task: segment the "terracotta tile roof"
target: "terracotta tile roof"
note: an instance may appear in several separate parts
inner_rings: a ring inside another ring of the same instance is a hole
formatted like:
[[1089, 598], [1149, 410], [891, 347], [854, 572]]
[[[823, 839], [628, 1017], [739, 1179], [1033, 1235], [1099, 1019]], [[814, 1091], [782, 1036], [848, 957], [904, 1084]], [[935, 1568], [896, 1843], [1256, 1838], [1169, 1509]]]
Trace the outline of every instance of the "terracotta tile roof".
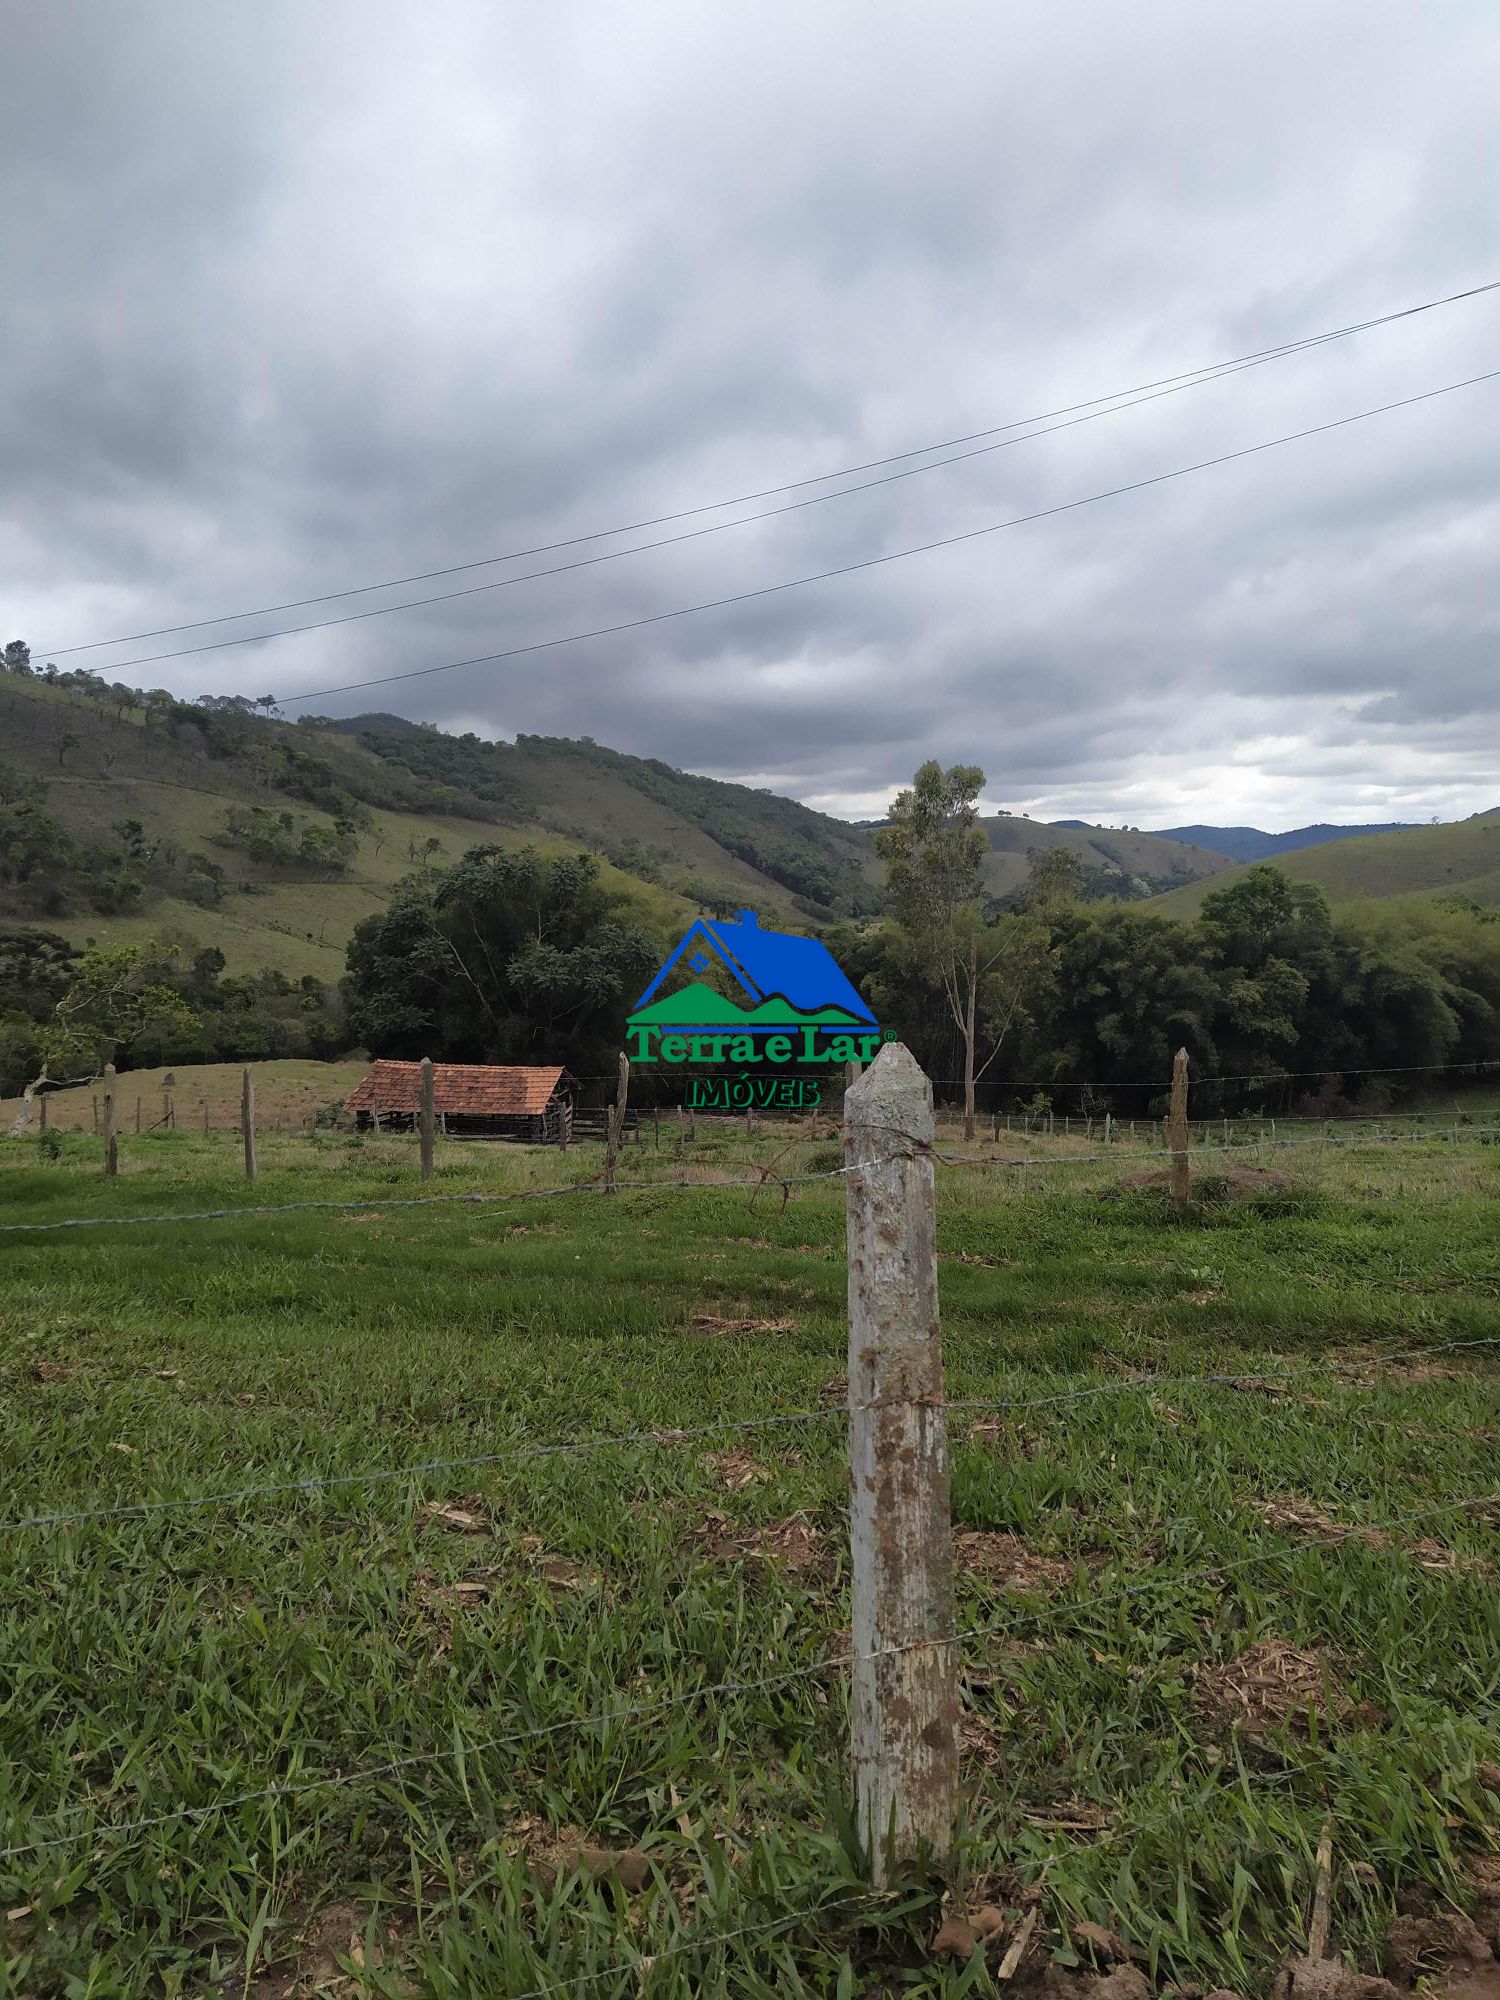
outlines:
[[[566, 1072], [562, 1066], [536, 1067], [444, 1064], [434, 1064], [434, 1093], [436, 1110], [450, 1115], [507, 1116], [541, 1115]], [[415, 1114], [420, 1109], [421, 1063], [378, 1059], [346, 1100], [346, 1109]]]

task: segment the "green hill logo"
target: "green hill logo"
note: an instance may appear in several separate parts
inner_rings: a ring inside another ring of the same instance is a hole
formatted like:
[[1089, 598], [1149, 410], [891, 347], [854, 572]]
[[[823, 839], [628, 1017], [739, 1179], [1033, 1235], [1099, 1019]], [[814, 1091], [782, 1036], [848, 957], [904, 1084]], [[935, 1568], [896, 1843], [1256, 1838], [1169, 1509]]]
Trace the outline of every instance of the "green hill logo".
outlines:
[[[628, 1016], [627, 1033], [631, 1062], [647, 1067], [717, 1069], [728, 1063], [745, 1072], [737, 1079], [700, 1075], [689, 1079], [688, 1103], [705, 1108], [748, 1108], [753, 1105], [808, 1106], [819, 1101], [818, 1081], [789, 1071], [872, 1060], [883, 1037], [870, 1009], [820, 941], [763, 928], [755, 912], [741, 911], [735, 921], [695, 919]], [[716, 966], [742, 1001], [699, 979], [657, 998], [675, 971], [705, 974]]]

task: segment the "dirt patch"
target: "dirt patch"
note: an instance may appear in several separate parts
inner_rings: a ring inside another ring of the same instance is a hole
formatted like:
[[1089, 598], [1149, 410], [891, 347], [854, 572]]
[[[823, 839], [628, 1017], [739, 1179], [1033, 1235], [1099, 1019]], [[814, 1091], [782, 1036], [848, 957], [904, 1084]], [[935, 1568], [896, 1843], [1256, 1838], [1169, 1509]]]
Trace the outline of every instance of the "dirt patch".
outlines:
[[731, 1448], [703, 1454], [700, 1463], [715, 1475], [718, 1485], [725, 1491], [738, 1491], [754, 1483], [770, 1481], [774, 1476], [770, 1470], [756, 1461], [748, 1452], [741, 1448]]
[[399, 1960], [403, 1921], [385, 1918], [368, 1932], [368, 1911], [352, 1901], [329, 1904], [304, 1924], [295, 1940], [295, 1956], [286, 1962], [270, 1965], [247, 1980], [235, 1974], [218, 1989], [224, 2000], [312, 2000], [312, 1996], [354, 1992], [362, 1986], [361, 1973], [378, 1969], [389, 1971]]
[[[1288, 1175], [1272, 1169], [1216, 1159], [1212, 1169], [1206, 1169], [1193, 1162], [1195, 1193], [1200, 1188], [1211, 1189], [1215, 1200], [1241, 1199], [1269, 1192], [1283, 1192], [1297, 1185]], [[1170, 1193], [1170, 1169], [1147, 1169], [1122, 1179], [1110, 1190], [1101, 1191], [1099, 1199], [1108, 1199], [1117, 1192], [1157, 1189]]]
[[550, 1891], [559, 1877], [579, 1872], [597, 1880], [616, 1882], [631, 1896], [643, 1892], [651, 1881], [654, 1866], [648, 1856], [636, 1848], [614, 1848], [591, 1842], [574, 1827], [551, 1828], [546, 1822], [532, 1815], [515, 1820], [507, 1830], [507, 1843], [513, 1858], [521, 1862]]
[[805, 1514], [797, 1513], [775, 1523], [757, 1525], [732, 1521], [719, 1513], [708, 1514], [694, 1533], [698, 1550], [713, 1562], [728, 1563], [774, 1564], [793, 1574], [812, 1576], [827, 1574], [832, 1566], [824, 1539]]
[[1398, 1989], [1385, 1979], [1351, 1972], [1337, 1958], [1317, 1959], [1302, 1958], [1289, 1962], [1278, 1971], [1270, 1985], [1270, 2000], [1397, 2000]]
[[1024, 1426], [1006, 1421], [996, 1416], [985, 1416], [973, 1422], [965, 1434], [966, 1441], [989, 1449], [1008, 1459], [1017, 1460], [1034, 1458], [1041, 1442], [1038, 1433]]
[[991, 1717], [973, 1708], [965, 1707], [959, 1721], [959, 1744], [961, 1763], [965, 1768], [988, 1773], [1002, 1768], [1006, 1757], [1006, 1745], [999, 1726]]
[[1469, 1371], [1446, 1363], [1424, 1358], [1419, 1354], [1371, 1355], [1348, 1351], [1329, 1356], [1328, 1371], [1343, 1383], [1360, 1386], [1374, 1386], [1385, 1380], [1395, 1379], [1406, 1385], [1471, 1379]]
[[486, 1535], [495, 1531], [485, 1495], [473, 1494], [454, 1500], [432, 1500], [423, 1503], [419, 1511], [424, 1525], [463, 1534]]
[[960, 1530], [953, 1536], [953, 1556], [957, 1570], [1003, 1588], [1039, 1595], [1049, 1595], [1072, 1584], [1080, 1564], [1076, 1559], [1043, 1555], [1029, 1548], [1022, 1538], [1006, 1531]]
[[602, 1587], [605, 1578], [600, 1570], [548, 1550], [542, 1536], [530, 1534], [519, 1537], [518, 1547], [530, 1574], [545, 1583], [554, 1593], [565, 1594], [591, 1587]]
[[40, 1383], [65, 1382], [73, 1378], [79, 1371], [79, 1365], [49, 1360], [39, 1360], [32, 1363], [28, 1371], [33, 1380]]
[[1386, 1935], [1383, 1953], [1384, 1969], [1393, 1980], [1405, 1984], [1484, 1967], [1492, 1984], [1498, 1979], [1491, 1945], [1474, 1923], [1460, 1911], [1449, 1909], [1429, 1915], [1398, 1917]]
[[1338, 1720], [1354, 1717], [1374, 1723], [1379, 1716], [1366, 1705], [1356, 1712], [1333, 1661], [1314, 1650], [1298, 1648], [1272, 1637], [1257, 1642], [1231, 1661], [1200, 1664], [1194, 1672], [1193, 1704], [1201, 1719], [1215, 1727], [1237, 1729], [1258, 1738], [1282, 1727], [1305, 1735], [1312, 1715]]
[[1294, 1496], [1282, 1495], [1246, 1503], [1271, 1527], [1332, 1546], [1354, 1541], [1377, 1550], [1399, 1550], [1430, 1572], [1450, 1573], [1461, 1569], [1488, 1568], [1480, 1559], [1464, 1557], [1432, 1537], [1399, 1538], [1379, 1528], [1337, 1522], [1310, 1503]]
[[783, 1334], [793, 1330], [796, 1323], [789, 1317], [721, 1316], [703, 1313], [693, 1314], [689, 1329], [692, 1334], [701, 1337], [739, 1337], [768, 1334]]

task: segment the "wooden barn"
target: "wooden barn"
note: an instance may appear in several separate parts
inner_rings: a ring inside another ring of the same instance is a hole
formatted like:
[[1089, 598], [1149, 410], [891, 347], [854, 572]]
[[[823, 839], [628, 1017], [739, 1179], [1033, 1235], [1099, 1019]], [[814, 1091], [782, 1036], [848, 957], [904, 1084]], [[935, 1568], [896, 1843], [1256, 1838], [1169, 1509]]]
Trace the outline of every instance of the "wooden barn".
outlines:
[[[566, 1144], [571, 1136], [575, 1082], [561, 1066], [534, 1067], [437, 1063], [433, 1066], [435, 1108], [439, 1130], [447, 1137], [504, 1139], [532, 1143]], [[358, 1130], [414, 1130], [418, 1121], [421, 1099], [421, 1063], [378, 1059], [345, 1101], [345, 1110], [355, 1115]]]

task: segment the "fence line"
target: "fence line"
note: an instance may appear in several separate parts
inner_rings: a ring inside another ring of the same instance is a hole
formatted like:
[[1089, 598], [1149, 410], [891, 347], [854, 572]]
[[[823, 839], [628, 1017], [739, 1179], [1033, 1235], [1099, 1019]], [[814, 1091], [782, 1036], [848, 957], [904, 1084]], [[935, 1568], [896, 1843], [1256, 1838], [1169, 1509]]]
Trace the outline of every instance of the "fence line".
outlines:
[[[146, 1516], [256, 1498], [416, 1478], [437, 1472], [635, 1447], [663, 1449], [724, 1436], [847, 1418], [852, 1411], [846, 1402], [810, 1409], [759, 1414], [684, 1429], [659, 1427], [597, 1438], [518, 1446], [495, 1452], [430, 1460], [399, 1467], [309, 1477], [202, 1494], [126, 1502], [105, 1508], [79, 1509], [0, 1522], [0, 1535], [108, 1519]], [[990, 1397], [945, 1399], [943, 1408], [967, 1413], [1008, 1411], [1018, 1415], [1109, 1395], [1200, 1386], [1269, 1387], [1288, 1390], [1303, 1379], [1321, 1379], [1347, 1365], [1343, 1361], [1308, 1364], [1292, 1370], [1228, 1371], [1125, 1377], [1036, 1397]], [[1500, 1334], [1411, 1347], [1394, 1347], [1365, 1357], [1372, 1366], [1427, 1357], [1500, 1345]], [[853, 1414], [882, 1407], [873, 1404], [856, 1406]]]
[[[924, 1638], [859, 1654], [851, 1650], [752, 1680], [728, 1680], [691, 1690], [681, 1690], [648, 1703], [613, 1708], [432, 1751], [412, 1753], [353, 1771], [272, 1783], [191, 1807], [92, 1828], [85, 1834], [64, 1834], [0, 1848], [0, 1862], [70, 1844], [75, 1840], [122, 1837], [173, 1824], [195, 1821], [248, 1804], [375, 1780], [407, 1770], [481, 1755], [493, 1750], [552, 1737], [567, 1730], [636, 1720], [709, 1697], [763, 1692], [789, 1682], [904, 1654], [935, 1643]], [[939, 1643], [959, 1649], [969, 1640], [1002, 1636], [1074, 1613], [1107, 1608], [1167, 1586], [1175, 1588], [1306, 1554], [1310, 1544], [1304, 1541], [1206, 1564], [1194, 1570], [1154, 1577], [969, 1629]], [[1394, 1534], [1444, 1515], [1474, 1511], [1500, 1503], [1500, 1491], [1431, 1505], [1393, 1519], [1352, 1524], [1367, 1532]], [[48, 1816], [54, 1820], [92, 1811], [93, 1802], [55, 1807]]]
[[[604, 1192], [602, 1177], [595, 1177], [546, 1188], [496, 1191], [478, 1190], [438, 1195], [317, 1200], [145, 1215], [72, 1217], [56, 1221], [0, 1224], [0, 1235], [99, 1227], [175, 1224], [303, 1212], [396, 1209], [458, 1204], [483, 1205]], [[1115, 1148], [1079, 1154], [984, 1156], [948, 1155], [933, 1147], [933, 1157], [946, 1166], [1041, 1171], [1090, 1165], [1169, 1161], [1170, 1155], [1163, 1147], [1132, 1151]], [[703, 1181], [661, 1178], [615, 1180], [616, 1190], [710, 1193], [740, 1189], [759, 1192], [845, 1178], [854, 1170], [850, 1166], [784, 1175], [767, 1166], [750, 1177]], [[1345, 1150], [1361, 1146], [1384, 1147], [1412, 1144], [1452, 1144], [1448, 1127], [1364, 1139], [1337, 1138], [1256, 1140], [1244, 1145], [1199, 1144], [1192, 1157], [1295, 1150]], [[1485, 1144], [1500, 1142], [1500, 1122], [1464, 1127], [1464, 1139]], [[903, 1133], [911, 1143], [925, 1147], [932, 1142]]]
[[[82, 1842], [92, 1848], [263, 1802], [297, 1801], [320, 1791], [393, 1779], [409, 1812], [418, 1808], [400, 1786], [404, 1774], [582, 1730], [601, 1730], [716, 1699], [749, 1695], [848, 1670], [855, 1759], [855, 1806], [877, 1883], [910, 1852], [913, 1833], [940, 1856], [951, 1836], [957, 1769], [958, 1660], [969, 1642], [1097, 1613], [1135, 1599], [1323, 1551], [1306, 1536], [1174, 1573], [1146, 1546], [1111, 1558], [1117, 1576], [1127, 1561], [1146, 1569], [1136, 1579], [959, 1631], [953, 1613], [946, 1435], [948, 1409], [1027, 1411], [1113, 1394], [1219, 1385], [1280, 1391], [1349, 1366], [1346, 1360], [1264, 1374], [1138, 1375], [1041, 1396], [947, 1401], [943, 1393], [934, 1271], [935, 1164], [1029, 1170], [1165, 1159], [1162, 1150], [969, 1158], [944, 1155], [934, 1144], [930, 1087], [904, 1048], [886, 1048], [845, 1105], [846, 1166], [789, 1176], [763, 1165], [749, 1178], [704, 1182], [646, 1177], [620, 1184], [635, 1191], [755, 1190], [842, 1179], [847, 1190], [851, 1301], [861, 1286], [862, 1317], [852, 1309], [847, 1403], [669, 1431], [655, 1428], [608, 1438], [528, 1445], [408, 1467], [320, 1475], [229, 1492], [140, 1501], [0, 1525], [11, 1533], [113, 1517], [141, 1516], [267, 1495], [411, 1478], [464, 1466], [589, 1453], [620, 1445], [665, 1446], [737, 1431], [858, 1418], [881, 1514], [862, 1542], [857, 1507], [852, 1529], [851, 1648], [753, 1679], [732, 1679], [436, 1749], [406, 1751], [350, 1770], [282, 1778], [195, 1804], [100, 1824], [98, 1798], [55, 1806], [25, 1822], [54, 1828], [94, 1814], [94, 1822], [0, 1849], [0, 1862]], [[6, 1234], [121, 1223], [181, 1222], [294, 1212], [393, 1209], [445, 1203], [536, 1200], [607, 1190], [595, 1178], [543, 1189], [303, 1202], [166, 1215], [76, 1217], [53, 1223], [0, 1225]], [[1493, 1509], [1500, 1495], [1488, 1493], [1425, 1506], [1393, 1520], [1354, 1524], [1354, 1533], [1394, 1535], [1435, 1517]], [[1445, 1141], [1447, 1132], [1427, 1131], [1259, 1143], [1260, 1152]], [[1373, 1355], [1375, 1363], [1500, 1344], [1499, 1334]], [[888, 1476], [892, 1455], [873, 1446], [895, 1435], [911, 1437], [912, 1476], [904, 1487]], [[935, 1723], [916, 1738], [906, 1725], [914, 1697], [930, 1707]], [[405, 1724], [408, 1741], [459, 1723], [413, 1716]], [[1239, 1505], [1230, 1517], [1238, 1540], [1267, 1528]], [[897, 1562], [891, 1553], [915, 1521], [922, 1539]], [[139, 1793], [151, 1785], [150, 1771], [116, 1776]], [[1244, 1151], [1227, 1144], [1199, 1148], [1199, 1157]], [[925, 1582], [919, 1594], [902, 1584], [919, 1566]], [[607, 1968], [558, 1984], [585, 1984], [613, 1973]], [[875, 1357], [864, 1379], [857, 1368], [867, 1346]], [[899, 1673], [873, 1670], [902, 1656]], [[268, 1753], [285, 1763], [287, 1747], [271, 1745]], [[871, 1817], [871, 1799], [890, 1810]], [[1180, 1125], [1177, 1156], [1187, 1164]]]

